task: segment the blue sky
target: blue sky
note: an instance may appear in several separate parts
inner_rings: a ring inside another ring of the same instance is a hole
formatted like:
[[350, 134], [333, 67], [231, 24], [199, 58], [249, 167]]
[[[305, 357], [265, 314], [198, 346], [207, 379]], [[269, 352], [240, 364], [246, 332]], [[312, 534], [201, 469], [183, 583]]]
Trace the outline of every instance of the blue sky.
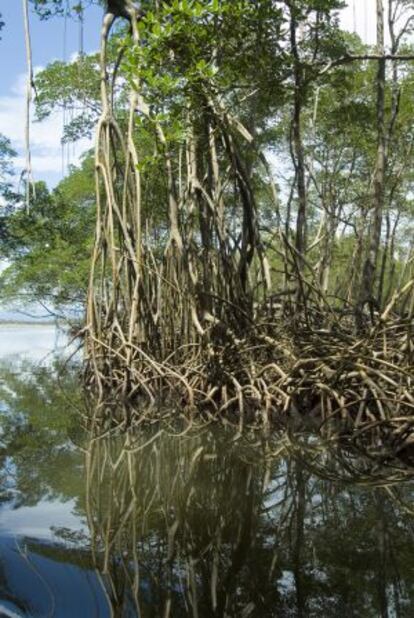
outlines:
[[[22, 0], [0, 0], [0, 11], [6, 24], [1, 34], [0, 51], [0, 131], [11, 139], [13, 146], [18, 153], [15, 163], [17, 177], [24, 167], [24, 115], [26, 60], [25, 53], [22, 8]], [[46, 180], [52, 187], [62, 178], [62, 150], [60, 143], [63, 120], [62, 115], [58, 114], [40, 125], [35, 122], [32, 127], [32, 149], [34, 176], [35, 180]], [[32, 11], [30, 15], [33, 53], [33, 63], [36, 70], [55, 60], [64, 59], [65, 21], [61, 18], [54, 18], [48, 21], [41, 21]], [[99, 37], [102, 9], [98, 7], [92, 7], [86, 11], [84, 37], [86, 53], [99, 48]], [[79, 24], [72, 20], [67, 20], [66, 46], [68, 59], [79, 50]], [[85, 141], [66, 153], [66, 159], [75, 164], [80, 154], [89, 144]]]
[[[0, 48], [0, 132], [9, 138], [18, 155], [15, 161], [16, 183], [25, 165], [24, 147], [26, 58], [25, 50], [22, 5], [22, 0], [0, 0], [0, 12], [6, 24], [1, 33]], [[56, 185], [62, 177], [62, 150], [60, 142], [62, 133], [63, 119], [61, 113], [41, 123], [33, 123], [31, 129], [31, 139], [34, 179], [46, 181], [51, 187]], [[47, 21], [41, 21], [32, 11], [30, 16], [34, 67], [38, 69], [45, 66], [53, 60], [62, 60], [64, 56], [64, 38], [65, 23], [63, 18], [57, 18]], [[87, 9], [84, 33], [85, 51], [90, 52], [97, 50], [99, 46], [99, 37], [102, 14], [102, 9], [95, 7]], [[76, 22], [68, 20], [66, 26], [67, 30], [66, 45], [68, 59], [79, 50], [79, 28]], [[76, 163], [80, 154], [91, 144], [85, 140], [71, 150], [70, 163]], [[25, 319], [13, 309], [7, 313], [0, 306], [0, 321], [6, 319]], [[29, 307], [31, 313], [37, 313], [37, 308]], [[4, 268], [5, 262], [0, 259], [0, 269]], [[38, 315], [45, 313], [41, 308]]]

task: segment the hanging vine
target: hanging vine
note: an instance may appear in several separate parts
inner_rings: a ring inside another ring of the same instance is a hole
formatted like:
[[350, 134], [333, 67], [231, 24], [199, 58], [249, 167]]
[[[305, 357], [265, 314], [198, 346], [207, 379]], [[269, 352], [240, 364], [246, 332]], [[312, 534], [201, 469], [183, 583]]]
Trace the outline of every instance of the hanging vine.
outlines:
[[30, 139], [31, 115], [31, 110], [34, 78], [32, 56], [32, 50], [30, 29], [28, 0], [22, 0], [23, 10], [23, 16], [25, 39], [27, 69], [26, 88], [26, 99], [25, 122], [25, 154], [26, 158], [25, 169], [22, 175], [25, 179], [26, 210], [29, 211], [30, 208], [31, 194], [35, 195], [35, 186], [33, 180], [32, 161]]

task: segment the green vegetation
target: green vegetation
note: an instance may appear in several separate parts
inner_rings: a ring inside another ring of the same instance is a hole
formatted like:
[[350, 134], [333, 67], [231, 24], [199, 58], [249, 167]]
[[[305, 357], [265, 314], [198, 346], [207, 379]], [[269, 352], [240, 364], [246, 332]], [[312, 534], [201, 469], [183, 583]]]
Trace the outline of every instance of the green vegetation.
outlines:
[[[185, 405], [211, 406], [218, 413], [234, 409], [277, 411], [299, 404], [359, 418], [360, 399], [368, 401], [367, 417], [389, 417], [397, 400], [404, 414], [411, 412], [412, 322], [414, 309], [413, 218], [413, 147], [412, 114], [413, 88], [412, 5], [404, 0], [377, 0], [377, 41], [371, 47], [340, 27], [339, 12], [345, 5], [339, 0], [174, 0], [167, 2], [106, 1], [100, 54], [81, 55], [71, 63], [54, 62], [36, 76], [36, 110], [40, 120], [60, 109], [71, 111], [62, 139], [71, 142], [96, 130], [96, 150], [51, 193], [40, 185], [30, 210], [17, 204], [6, 213], [1, 251], [11, 262], [0, 281], [4, 297], [22, 294], [63, 307], [80, 302], [86, 312], [85, 347], [90, 386], [101, 395], [142, 396], [150, 403], [173, 392]], [[64, 1], [34, 1], [34, 8], [43, 19], [67, 11]], [[91, 2], [68, 3], [75, 18], [80, 18]], [[317, 399], [323, 383], [323, 403]]]
[[42, 183], [37, 183], [35, 197], [32, 201], [29, 212], [24, 208], [18, 206], [10, 210], [3, 221], [2, 254], [10, 263], [1, 276], [1, 298], [13, 300], [20, 298], [27, 301], [39, 301], [57, 309], [68, 309], [85, 303], [94, 226], [94, 195], [93, 162], [88, 155], [79, 169], [75, 168], [52, 192]]

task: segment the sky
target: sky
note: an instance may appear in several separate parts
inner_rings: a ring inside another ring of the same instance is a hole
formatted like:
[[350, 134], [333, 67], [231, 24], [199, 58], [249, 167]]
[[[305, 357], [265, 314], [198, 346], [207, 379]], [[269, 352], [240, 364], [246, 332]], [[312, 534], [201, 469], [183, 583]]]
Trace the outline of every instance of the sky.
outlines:
[[[25, 165], [24, 142], [25, 119], [26, 64], [23, 23], [22, 0], [0, 0], [0, 12], [5, 25], [1, 33], [0, 48], [0, 133], [5, 135], [11, 140], [13, 148], [19, 153], [15, 161], [17, 179]], [[36, 71], [55, 60], [70, 59], [79, 49], [79, 24], [72, 20], [67, 20], [65, 37], [65, 19], [55, 18], [49, 21], [42, 21], [31, 11], [30, 22], [32, 40], [33, 62]], [[63, 118], [60, 113], [41, 123], [33, 122], [31, 129], [31, 145], [33, 164], [34, 180], [44, 180], [52, 187], [62, 178], [62, 150], [61, 141]], [[99, 46], [99, 37], [102, 9], [98, 7], [88, 9], [85, 21], [84, 39], [86, 53], [97, 50]], [[81, 153], [91, 144], [85, 140], [70, 150], [70, 162], [76, 163]], [[64, 155], [67, 163], [68, 151]]]
[[[17, 179], [25, 166], [24, 140], [25, 120], [25, 87], [26, 62], [24, 40], [22, 8], [22, 0], [0, 0], [0, 11], [6, 24], [1, 34], [0, 47], [0, 132], [10, 138], [13, 148], [19, 153], [15, 163]], [[63, 122], [63, 114], [59, 113], [41, 123], [33, 122], [31, 129], [31, 144], [34, 180], [45, 180], [50, 187], [56, 185], [62, 177], [68, 162], [76, 164], [82, 152], [92, 145], [89, 140], [85, 140], [66, 150], [63, 159], [61, 141]], [[34, 67], [37, 71], [53, 60], [70, 59], [79, 49], [79, 26], [75, 21], [67, 20], [65, 37], [65, 20], [58, 18], [48, 21], [41, 21], [32, 11], [30, 18]], [[349, 7], [342, 14], [342, 24], [351, 31], [355, 30], [363, 39], [370, 43], [374, 41], [375, 31], [375, 0], [348, 0]], [[86, 11], [84, 37], [86, 53], [97, 50], [99, 46], [99, 37], [102, 8], [92, 7]]]

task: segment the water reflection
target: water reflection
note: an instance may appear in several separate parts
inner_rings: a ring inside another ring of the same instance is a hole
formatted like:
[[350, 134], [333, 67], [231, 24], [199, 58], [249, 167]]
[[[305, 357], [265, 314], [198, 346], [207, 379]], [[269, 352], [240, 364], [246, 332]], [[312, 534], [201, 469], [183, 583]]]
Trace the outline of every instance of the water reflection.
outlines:
[[15, 361], [25, 359], [29, 359], [32, 361], [41, 361], [52, 355], [62, 354], [67, 343], [67, 335], [53, 324], [0, 324], [0, 355], [3, 359], [7, 358]]
[[406, 616], [413, 615], [414, 554], [412, 519], [405, 506], [412, 498], [412, 486], [405, 486], [391, 493], [382, 489], [364, 490], [354, 487], [339, 487], [311, 475], [300, 462], [281, 455], [273, 457], [269, 451], [276, 451], [277, 439], [263, 443], [254, 438], [235, 443], [222, 431], [208, 432], [182, 439], [163, 434], [147, 447], [148, 435], [116, 441], [100, 440], [92, 443], [86, 457], [88, 519], [93, 541], [93, 553], [97, 566], [105, 576], [105, 584], [115, 615], [170, 616]]
[[[67, 372], [59, 377], [53, 366], [17, 374], [9, 365], [1, 368], [0, 398], [2, 402], [1, 426], [0, 615], [37, 616], [201, 617], [342, 616], [414, 616], [414, 571], [413, 482], [397, 483], [393, 467], [378, 469], [377, 461], [370, 470], [366, 461], [357, 469], [365, 472], [354, 480], [352, 471], [361, 457], [354, 456], [352, 467], [332, 454], [326, 446], [303, 437], [299, 443], [285, 434], [266, 437], [256, 431], [239, 436], [222, 428], [191, 429], [180, 434], [164, 425], [120, 435], [81, 431], [78, 411], [82, 400], [76, 389], [76, 377]], [[412, 475], [405, 467], [406, 480]]]

